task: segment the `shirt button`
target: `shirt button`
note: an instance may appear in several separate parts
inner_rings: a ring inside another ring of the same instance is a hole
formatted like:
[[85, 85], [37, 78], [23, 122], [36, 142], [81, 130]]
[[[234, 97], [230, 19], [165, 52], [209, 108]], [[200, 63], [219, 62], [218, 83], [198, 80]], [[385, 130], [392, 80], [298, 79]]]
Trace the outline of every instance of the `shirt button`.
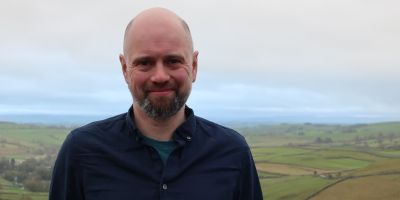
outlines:
[[186, 139], [190, 141], [192, 138], [190, 136], [186, 136]]
[[162, 187], [163, 190], [167, 190], [168, 188], [167, 184], [163, 184]]

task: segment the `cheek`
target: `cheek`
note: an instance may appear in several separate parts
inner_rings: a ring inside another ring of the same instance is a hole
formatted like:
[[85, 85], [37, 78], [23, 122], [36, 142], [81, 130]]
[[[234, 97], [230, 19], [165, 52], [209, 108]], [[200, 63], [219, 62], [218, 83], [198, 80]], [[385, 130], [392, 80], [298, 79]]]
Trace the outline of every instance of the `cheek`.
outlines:
[[177, 82], [182, 83], [191, 82], [191, 76], [192, 76], [190, 72], [186, 68], [182, 68], [182, 69], [177, 70], [171, 73], [171, 74]]
[[147, 79], [145, 74], [135, 71], [132, 71], [130, 74], [129, 79], [130, 79], [131, 87], [138, 88], [142, 88], [145, 84], [146, 79]]

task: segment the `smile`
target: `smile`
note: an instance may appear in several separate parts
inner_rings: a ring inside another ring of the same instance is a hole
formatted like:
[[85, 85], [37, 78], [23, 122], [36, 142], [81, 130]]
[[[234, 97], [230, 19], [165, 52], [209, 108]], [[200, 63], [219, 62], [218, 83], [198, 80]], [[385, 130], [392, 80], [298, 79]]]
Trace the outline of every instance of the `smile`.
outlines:
[[160, 96], [168, 95], [174, 92], [174, 90], [172, 89], [158, 89], [156, 90], [151, 90], [150, 89], [149, 94]]

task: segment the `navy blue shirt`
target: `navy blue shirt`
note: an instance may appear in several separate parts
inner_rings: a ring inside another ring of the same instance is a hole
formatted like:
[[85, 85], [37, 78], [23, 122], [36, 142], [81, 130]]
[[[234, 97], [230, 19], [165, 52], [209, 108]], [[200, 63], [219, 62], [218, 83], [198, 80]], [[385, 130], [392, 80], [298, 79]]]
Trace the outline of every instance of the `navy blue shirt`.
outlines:
[[177, 145], [168, 158], [164, 166], [157, 151], [152, 147], [143, 142], [140, 132], [134, 124], [132, 106], [128, 112], [111, 118], [89, 124], [74, 130], [68, 135], [61, 148], [54, 167], [49, 199], [54, 200], [181, 200], [259, 200], [263, 198], [257, 173], [249, 147], [242, 136], [233, 130], [195, 116], [190, 108], [185, 108], [186, 120], [175, 130], [173, 139]]

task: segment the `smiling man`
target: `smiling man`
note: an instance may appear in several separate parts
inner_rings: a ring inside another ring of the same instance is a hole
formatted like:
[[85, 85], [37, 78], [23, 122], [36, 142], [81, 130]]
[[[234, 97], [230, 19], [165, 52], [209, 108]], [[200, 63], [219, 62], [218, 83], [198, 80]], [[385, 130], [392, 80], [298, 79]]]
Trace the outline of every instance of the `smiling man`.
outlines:
[[152, 8], [142, 12], [129, 23], [125, 32], [123, 52], [119, 57], [124, 77], [133, 98], [133, 105], [126, 113], [107, 119], [89, 124], [72, 131], [64, 142], [55, 164], [50, 192], [50, 200], [129, 200], [133, 199], [144, 200], [168, 199], [173, 200], [256, 200], [263, 199], [258, 177], [249, 147], [241, 135], [232, 130], [196, 116], [192, 110], [185, 105], [190, 93], [192, 84], [196, 79], [198, 60], [198, 52], [193, 50], [193, 44], [189, 28], [185, 21], [171, 11], [161, 8]]

